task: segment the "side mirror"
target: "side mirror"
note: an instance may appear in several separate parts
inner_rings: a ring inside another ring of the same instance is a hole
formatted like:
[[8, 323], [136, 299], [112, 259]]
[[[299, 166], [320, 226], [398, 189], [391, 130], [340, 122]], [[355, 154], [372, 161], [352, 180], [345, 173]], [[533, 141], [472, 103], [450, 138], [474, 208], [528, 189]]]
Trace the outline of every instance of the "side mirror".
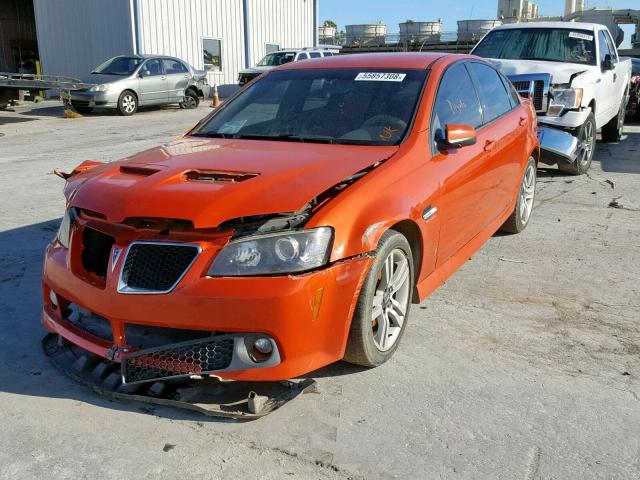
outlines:
[[613, 64], [612, 58], [610, 54], [606, 54], [603, 61], [602, 62], [602, 70], [613, 70], [614, 67]]
[[445, 134], [444, 138], [438, 140], [438, 147], [442, 149], [453, 148], [458, 148], [475, 144], [476, 142], [476, 132], [474, 128], [468, 125], [454, 124], [447, 124], [445, 127]]
[[148, 70], [140, 70], [140, 72], [138, 74], [139, 77], [142, 78], [149, 76], [150, 76], [150, 71]]

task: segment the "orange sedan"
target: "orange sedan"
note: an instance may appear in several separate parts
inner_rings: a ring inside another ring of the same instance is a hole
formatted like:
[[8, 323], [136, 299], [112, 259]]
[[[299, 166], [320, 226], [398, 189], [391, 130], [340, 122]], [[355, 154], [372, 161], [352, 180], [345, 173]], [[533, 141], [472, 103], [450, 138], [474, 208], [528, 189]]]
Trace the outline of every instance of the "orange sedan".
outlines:
[[406, 327], [411, 305], [425, 299], [498, 230], [519, 233], [529, 222], [534, 197], [539, 150], [534, 109], [490, 63], [472, 56], [429, 53], [344, 55], [288, 64], [259, 77], [178, 140], [110, 164], [86, 162], [65, 176], [67, 209], [55, 240], [47, 247], [43, 277], [44, 306], [41, 318], [46, 329], [93, 353], [120, 362], [125, 383], [138, 383], [182, 376], [208, 374], [235, 380], [279, 380], [299, 376], [341, 359], [365, 366], [378, 366], [394, 355]]

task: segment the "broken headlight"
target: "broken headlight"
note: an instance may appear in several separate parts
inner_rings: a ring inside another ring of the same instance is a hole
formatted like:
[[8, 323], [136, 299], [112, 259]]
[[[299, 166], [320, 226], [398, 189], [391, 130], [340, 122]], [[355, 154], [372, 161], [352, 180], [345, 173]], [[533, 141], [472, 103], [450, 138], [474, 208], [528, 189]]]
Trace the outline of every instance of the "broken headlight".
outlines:
[[552, 98], [549, 104], [547, 115], [552, 116], [558, 116], [562, 113], [564, 109], [572, 109], [580, 107], [583, 96], [583, 88], [569, 88], [567, 89], [552, 89], [550, 92]]
[[302, 272], [319, 267], [327, 263], [329, 256], [329, 249], [333, 235], [333, 231], [329, 226], [312, 229], [297, 231], [289, 231], [257, 236], [246, 237], [230, 242], [216, 257], [208, 273], [209, 276], [244, 276], [282, 274]]
[[68, 249], [69, 248], [71, 232], [72, 228], [75, 218], [75, 211], [72, 207], [66, 210], [66, 211], [63, 217], [57, 233], [55, 239], [59, 243], [64, 247]]

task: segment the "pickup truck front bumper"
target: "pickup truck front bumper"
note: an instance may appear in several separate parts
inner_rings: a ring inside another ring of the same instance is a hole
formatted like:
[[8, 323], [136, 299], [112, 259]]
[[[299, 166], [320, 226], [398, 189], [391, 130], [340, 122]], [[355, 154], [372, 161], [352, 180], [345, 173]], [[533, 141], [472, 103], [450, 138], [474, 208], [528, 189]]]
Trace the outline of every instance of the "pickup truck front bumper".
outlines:
[[538, 126], [538, 138], [540, 145], [541, 155], [540, 162], [551, 165], [558, 163], [558, 161], [568, 161], [572, 163], [576, 161], [578, 146], [578, 142], [577, 138], [568, 132], [554, 128]]

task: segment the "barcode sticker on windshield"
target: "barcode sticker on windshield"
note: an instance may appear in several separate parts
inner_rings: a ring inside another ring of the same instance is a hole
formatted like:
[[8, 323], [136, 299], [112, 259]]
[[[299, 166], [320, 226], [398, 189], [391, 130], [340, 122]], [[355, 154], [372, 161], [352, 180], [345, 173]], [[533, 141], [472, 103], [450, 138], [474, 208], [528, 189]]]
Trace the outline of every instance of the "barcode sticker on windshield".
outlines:
[[570, 32], [568, 36], [571, 38], [575, 38], [584, 40], [588, 41], [592, 41], [594, 36], [586, 34], [572, 31], [573, 32]]
[[403, 73], [377, 72], [361, 72], [355, 77], [355, 81], [383, 81], [398, 82], [402, 82], [407, 75]]

